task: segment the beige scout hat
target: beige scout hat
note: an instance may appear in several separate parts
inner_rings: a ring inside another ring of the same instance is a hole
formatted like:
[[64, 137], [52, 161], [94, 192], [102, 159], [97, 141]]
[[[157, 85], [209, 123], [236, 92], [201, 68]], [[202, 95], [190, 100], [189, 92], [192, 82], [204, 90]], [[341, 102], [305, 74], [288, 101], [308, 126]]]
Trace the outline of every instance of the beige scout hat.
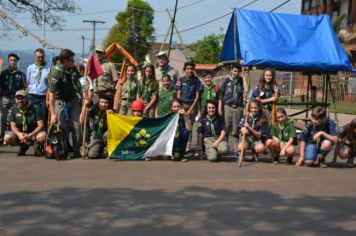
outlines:
[[15, 95], [16, 96], [20, 96], [27, 97], [27, 92], [24, 90], [18, 90]]

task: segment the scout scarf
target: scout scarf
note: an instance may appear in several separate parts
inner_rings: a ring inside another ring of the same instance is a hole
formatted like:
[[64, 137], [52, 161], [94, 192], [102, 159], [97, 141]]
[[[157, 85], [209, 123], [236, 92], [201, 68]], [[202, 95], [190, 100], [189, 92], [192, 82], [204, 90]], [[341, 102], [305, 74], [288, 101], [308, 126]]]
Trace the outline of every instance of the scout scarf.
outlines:
[[131, 88], [133, 80], [135, 78], [131, 77], [127, 77], [126, 80], [128, 84], [127, 88], [128, 100], [129, 101], [131, 101], [131, 97], [132, 87]]
[[100, 119], [98, 124], [96, 136], [99, 138], [102, 138], [104, 133], [104, 119], [105, 113], [102, 113], [101, 111], [100, 115], [99, 119]]
[[230, 74], [228, 78], [234, 83], [233, 93], [233, 97], [234, 99], [237, 98], [239, 90], [238, 82], [238, 78], [234, 80], [234, 78], [233, 80]]
[[28, 106], [29, 105], [27, 105], [23, 107], [17, 106], [19, 111], [22, 116], [22, 132], [27, 132], [28, 128], [27, 125], [27, 121], [26, 114], [25, 114], [27, 110]]
[[[315, 131], [314, 135], [315, 134], [320, 131], [324, 130], [326, 121], [325, 119], [322, 124], [319, 126], [315, 126]], [[316, 142], [317, 146], [318, 147], [319, 147], [321, 139], [320, 135]]]
[[209, 86], [204, 85], [206, 86], [203, 87], [207, 89], [207, 100], [209, 100], [213, 98], [212, 92], [215, 88], [213, 84], [212, 85], [208, 87]]
[[280, 123], [278, 123], [278, 130], [277, 128], [278, 138], [281, 143], [285, 137], [284, 136], [284, 129], [286, 128], [287, 120], [286, 121], [284, 125], [283, 125]]
[[149, 93], [151, 87], [152, 89], [152, 83], [151, 79], [148, 79], [147, 83], [144, 84], [143, 88], [142, 99], [145, 101], [149, 101], [149, 98], [152, 96]]
[[210, 124], [210, 128], [212, 136], [216, 137], [215, 136], [217, 135], [216, 132], [214, 125], [214, 123], [213, 123], [216, 117], [215, 116], [211, 117], [207, 116], [206, 118], [207, 118]]
[[251, 128], [254, 129], [256, 129], [256, 122], [258, 121], [258, 117], [254, 117], [250, 112], [250, 114]]
[[44, 67], [46, 64], [46, 62], [45, 62], [41, 65], [36, 62], [35, 64], [37, 68], [37, 73], [36, 77], [37, 81], [37, 84], [40, 84], [41, 76], [41, 72]]

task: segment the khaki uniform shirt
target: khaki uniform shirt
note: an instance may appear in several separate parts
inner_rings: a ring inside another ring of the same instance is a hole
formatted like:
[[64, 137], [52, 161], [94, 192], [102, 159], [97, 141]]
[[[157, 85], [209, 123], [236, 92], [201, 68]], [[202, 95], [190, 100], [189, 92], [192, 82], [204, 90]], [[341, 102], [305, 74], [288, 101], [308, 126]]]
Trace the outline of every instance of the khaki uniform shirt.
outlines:
[[115, 85], [119, 78], [115, 67], [113, 63], [109, 62], [105, 62], [101, 64], [102, 68], [103, 68], [104, 74], [97, 78], [94, 82], [94, 91], [96, 92], [105, 94], [110, 96], [114, 95], [115, 91]]

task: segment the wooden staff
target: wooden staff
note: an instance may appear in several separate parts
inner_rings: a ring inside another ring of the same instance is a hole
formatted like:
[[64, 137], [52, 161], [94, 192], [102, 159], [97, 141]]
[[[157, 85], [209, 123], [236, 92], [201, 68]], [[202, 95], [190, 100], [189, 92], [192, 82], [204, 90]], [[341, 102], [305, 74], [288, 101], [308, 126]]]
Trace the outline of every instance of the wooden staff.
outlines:
[[[87, 118], [88, 108], [85, 104], [84, 115], [83, 133], [82, 147], [83, 151], [82, 156], [83, 161], [86, 157], [86, 130]], [[84, 99], [88, 97], [89, 85], [89, 83], [87, 75], [87, 65], [85, 68], [85, 74], [84, 72], [85, 80], [85, 95], [82, 102], [84, 106]]]
[[[275, 122], [276, 118], [275, 116], [277, 115], [275, 114], [276, 108], [276, 101], [272, 103], [272, 109], [271, 113], [272, 111], [271, 118], [271, 124], [272, 126]], [[272, 97], [276, 96], [275, 95], [275, 93], [273, 93]]]
[[[246, 138], [246, 133], [242, 135], [241, 147], [240, 152], [240, 157], [238, 162], [238, 166], [241, 167], [242, 165], [242, 161], [244, 156], [245, 150], [244, 145]], [[245, 118], [244, 122], [245, 121], [244, 126], [246, 129], [246, 127], [248, 123], [249, 114], [248, 109], [250, 103], [249, 99], [248, 101], [245, 108]]]

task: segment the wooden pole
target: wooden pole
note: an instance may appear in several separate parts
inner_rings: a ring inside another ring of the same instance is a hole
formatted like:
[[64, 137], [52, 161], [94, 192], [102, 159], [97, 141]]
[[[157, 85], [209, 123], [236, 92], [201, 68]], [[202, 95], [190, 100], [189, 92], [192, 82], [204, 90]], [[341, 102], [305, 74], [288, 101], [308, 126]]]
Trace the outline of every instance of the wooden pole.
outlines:
[[[239, 143], [241, 143], [240, 156], [238, 163], [238, 166], [241, 167], [242, 165], [242, 163], [245, 151], [244, 145], [246, 138], [246, 134], [243, 134], [242, 137], [242, 141]], [[244, 127], [246, 127], [248, 123], [249, 114], [248, 109], [250, 101], [248, 101], [245, 107], [245, 120]]]
[[[83, 130], [82, 151], [83, 149], [82, 157], [83, 161], [86, 157], [86, 129], [87, 119], [88, 107], [85, 106], [84, 113], [84, 119]], [[88, 71], [87, 70], [87, 65], [85, 68], [85, 74], [84, 72], [85, 80], [85, 93], [83, 101], [83, 106], [84, 104], [84, 99], [88, 97], [89, 83], [87, 75]]]

